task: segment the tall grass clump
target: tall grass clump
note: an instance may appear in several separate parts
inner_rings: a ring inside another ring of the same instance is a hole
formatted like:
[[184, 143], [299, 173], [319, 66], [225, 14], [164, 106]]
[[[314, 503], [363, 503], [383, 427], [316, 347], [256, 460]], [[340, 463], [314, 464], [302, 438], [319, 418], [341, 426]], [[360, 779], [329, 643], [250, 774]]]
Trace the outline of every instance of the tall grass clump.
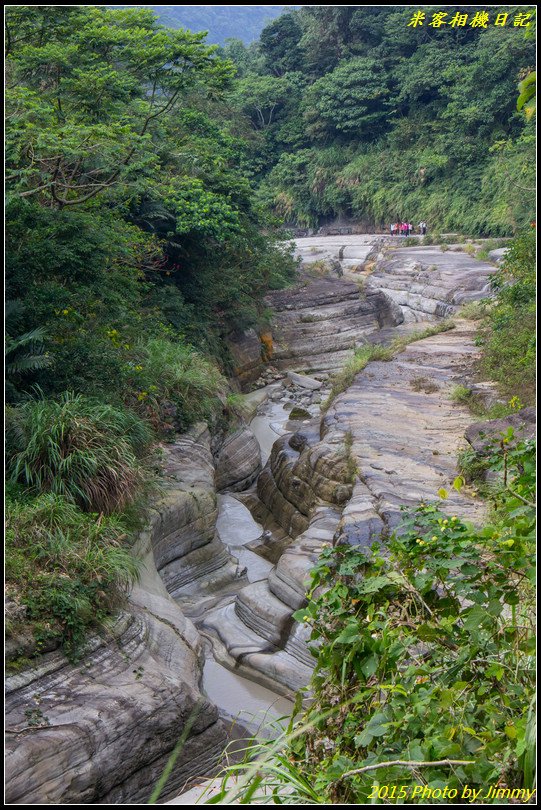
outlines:
[[481, 299], [468, 302], [462, 306], [459, 312], [459, 317], [468, 320], [476, 321], [480, 320], [484, 317], [486, 317], [490, 310], [491, 302], [487, 299]]
[[196, 421], [202, 420], [212, 422], [220, 415], [226, 402], [227, 382], [215, 364], [188, 345], [163, 338], [156, 338], [147, 342], [142, 349], [141, 370], [139, 374], [139, 383], [141, 390], [137, 398], [139, 409], [153, 421], [161, 418], [162, 423], [164, 408], [172, 407], [171, 425], [177, 430], [184, 430]]
[[43, 645], [52, 640], [62, 643], [69, 655], [75, 655], [90, 628], [99, 626], [110, 613], [121, 604], [129, 587], [138, 576], [138, 564], [125, 545], [127, 536], [123, 520], [117, 516], [100, 516], [82, 512], [75, 504], [59, 494], [47, 493], [33, 499], [8, 497], [6, 504], [6, 586], [8, 598], [23, 608], [19, 620], [7, 625], [7, 638], [29, 631], [33, 634], [37, 653]]
[[39, 399], [26, 402], [18, 408], [9, 410], [7, 424], [7, 472], [11, 481], [22, 485], [35, 495], [47, 492], [62, 496], [85, 511], [109, 514], [132, 502], [144, 476], [141, 457], [151, 440], [151, 430], [137, 415], [130, 411], [67, 392], [57, 400]]

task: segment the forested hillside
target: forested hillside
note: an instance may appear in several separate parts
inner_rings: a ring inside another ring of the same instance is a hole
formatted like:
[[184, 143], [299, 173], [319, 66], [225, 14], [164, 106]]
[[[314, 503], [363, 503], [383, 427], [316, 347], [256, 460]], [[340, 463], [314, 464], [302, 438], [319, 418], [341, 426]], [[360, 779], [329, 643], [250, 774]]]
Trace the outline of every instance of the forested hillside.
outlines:
[[161, 24], [174, 28], [185, 28], [195, 31], [208, 31], [207, 41], [211, 43], [224, 44], [228, 38], [237, 38], [248, 44], [258, 39], [262, 30], [267, 23], [277, 17], [288, 7], [282, 6], [172, 6], [148, 6], [156, 13]]
[[[260, 42], [247, 48], [238, 42], [228, 45], [226, 53], [233, 57], [241, 73], [230, 100], [236, 112], [242, 113], [249, 125], [253, 169], [260, 182], [260, 198], [290, 223], [313, 226], [341, 215], [377, 225], [404, 218], [426, 219], [432, 228], [488, 235], [508, 235], [525, 224], [531, 213], [534, 190], [534, 123], [516, 111], [517, 84], [535, 65], [535, 45], [524, 7], [488, 7], [489, 22], [475, 24], [478, 7], [446, 7], [441, 27], [430, 26], [438, 7], [423, 8], [424, 22], [409, 26], [415, 9], [403, 7], [310, 7], [282, 15], [263, 30]], [[496, 24], [497, 14], [506, 16], [504, 25]]]

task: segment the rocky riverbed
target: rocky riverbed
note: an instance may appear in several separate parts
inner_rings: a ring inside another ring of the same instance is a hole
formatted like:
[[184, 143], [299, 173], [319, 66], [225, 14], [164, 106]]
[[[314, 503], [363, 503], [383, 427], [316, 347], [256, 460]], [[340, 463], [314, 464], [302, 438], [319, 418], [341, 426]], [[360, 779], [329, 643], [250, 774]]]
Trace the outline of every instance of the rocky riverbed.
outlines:
[[474, 497], [452, 491], [457, 452], [472, 418], [466, 408], [451, 401], [450, 390], [469, 376], [477, 355], [471, 323], [457, 319], [455, 328], [415, 342], [389, 362], [371, 362], [322, 415], [321, 406], [330, 391], [330, 378], [364, 343], [389, 342], [395, 336], [457, 313], [462, 303], [486, 296], [493, 266], [461, 253], [431, 247], [395, 248], [370, 235], [297, 240], [304, 267], [296, 288], [268, 295], [274, 314], [269, 333], [237, 335], [231, 342], [239, 384], [247, 392], [244, 423], [224, 438], [211, 437], [205, 425], [197, 425], [164, 449], [161, 495], [133, 552], [143, 560], [142, 577], [125, 610], [105, 635], [92, 639], [82, 659], [74, 665], [55, 649], [7, 678], [7, 802], [12, 803], [145, 803], [196, 704], [203, 704], [161, 800], [177, 795], [191, 780], [211, 774], [230, 735], [234, 718], [252, 732], [267, 718], [289, 712], [294, 691], [308, 683], [312, 664], [304, 630], [291, 616], [303, 603], [308, 574], [324, 543], [343, 542], [366, 545], [397, 524], [401, 506], [432, 498], [442, 485], [452, 492], [445, 507], [475, 521], [483, 510]]

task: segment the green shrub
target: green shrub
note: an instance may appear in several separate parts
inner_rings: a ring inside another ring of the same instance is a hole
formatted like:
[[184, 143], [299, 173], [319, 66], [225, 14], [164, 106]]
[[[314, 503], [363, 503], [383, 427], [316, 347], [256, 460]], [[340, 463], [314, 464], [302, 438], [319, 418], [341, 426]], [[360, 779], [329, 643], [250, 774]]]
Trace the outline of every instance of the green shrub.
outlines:
[[462, 306], [458, 314], [462, 318], [475, 321], [481, 319], [486, 316], [489, 311], [490, 305], [490, 301], [487, 299], [482, 299], [480, 300], [472, 301]]
[[214, 423], [226, 405], [227, 383], [216, 365], [190, 346], [164, 338], [155, 338], [142, 345], [138, 354], [140, 360], [132, 369], [131, 383], [134, 394], [132, 404], [143, 414], [156, 424], [168, 425], [164, 411], [173, 407], [168, 426], [177, 430], [184, 430], [199, 419]]
[[536, 251], [535, 232], [531, 229], [512, 241], [502, 266], [493, 276], [493, 286], [496, 293], [496, 300], [480, 332], [480, 342], [483, 348], [482, 370], [498, 383], [503, 393], [517, 395], [527, 404], [533, 403], [535, 396], [536, 348], [536, 281], [535, 277]]
[[489, 465], [487, 459], [475, 451], [471, 446], [467, 446], [458, 453], [457, 464], [459, 471], [466, 482], [478, 485], [482, 485], [483, 479]]
[[451, 400], [458, 403], [463, 404], [468, 404], [473, 396], [473, 390], [459, 383], [451, 392]]
[[66, 392], [59, 400], [41, 399], [29, 401], [17, 408], [9, 410], [7, 426], [7, 468], [10, 481], [22, 484], [35, 494], [50, 492], [64, 497], [87, 511], [95, 511], [107, 514], [120, 509], [132, 501], [144, 477], [140, 459], [151, 439], [150, 429], [133, 412]]
[[[316, 666], [310, 686], [311, 705], [283, 735], [258, 747], [256, 761], [229, 768], [218, 801], [225, 796], [243, 803], [257, 788], [272, 791], [276, 803], [368, 804], [375, 785], [406, 785], [406, 795], [384, 794], [385, 803], [432, 803], [428, 797], [412, 796], [412, 787], [424, 783], [429, 790], [446, 786], [460, 796], [465, 785], [484, 792], [494, 783], [533, 790], [535, 777], [532, 771], [532, 705], [535, 687], [535, 570], [533, 558], [535, 539], [535, 444], [528, 440], [509, 450], [512, 432], [495, 444], [487, 465], [502, 476], [492, 519], [480, 528], [443, 513], [438, 505], [424, 503], [407, 513], [383, 551], [376, 543], [371, 550], [345, 546], [324, 549], [313, 573], [307, 606], [296, 612], [295, 618], [310, 625]], [[231, 788], [228, 781], [232, 775], [237, 783]]]
[[481, 248], [477, 252], [476, 256], [479, 260], [484, 261], [488, 260], [489, 256], [489, 253], [493, 250], [503, 247], [509, 243], [509, 239], [487, 239], [483, 244]]
[[15, 500], [8, 498], [6, 504], [6, 578], [7, 594], [26, 609], [24, 619], [7, 628], [8, 637], [26, 629], [34, 633], [38, 652], [42, 643], [52, 638], [61, 642], [70, 656], [76, 654], [90, 627], [97, 627], [123, 600], [126, 590], [137, 576], [138, 563], [125, 546], [126, 528], [119, 517], [106, 517], [83, 513], [71, 502], [61, 495], [50, 493], [31, 500]]

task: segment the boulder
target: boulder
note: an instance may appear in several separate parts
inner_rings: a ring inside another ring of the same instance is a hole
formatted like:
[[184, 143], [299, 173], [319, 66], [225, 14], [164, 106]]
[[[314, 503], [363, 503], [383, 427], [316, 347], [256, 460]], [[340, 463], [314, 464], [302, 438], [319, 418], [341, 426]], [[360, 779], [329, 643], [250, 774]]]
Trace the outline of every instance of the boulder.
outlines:
[[242, 427], [225, 440], [218, 453], [216, 462], [215, 485], [218, 492], [228, 489], [234, 491], [241, 491], [248, 488], [256, 479], [261, 469], [261, 452], [259, 444], [250, 428]]
[[304, 388], [314, 391], [319, 389], [322, 387], [323, 383], [320, 381], [303, 374], [296, 373], [296, 372], [289, 371], [287, 374], [288, 379], [295, 385]]

